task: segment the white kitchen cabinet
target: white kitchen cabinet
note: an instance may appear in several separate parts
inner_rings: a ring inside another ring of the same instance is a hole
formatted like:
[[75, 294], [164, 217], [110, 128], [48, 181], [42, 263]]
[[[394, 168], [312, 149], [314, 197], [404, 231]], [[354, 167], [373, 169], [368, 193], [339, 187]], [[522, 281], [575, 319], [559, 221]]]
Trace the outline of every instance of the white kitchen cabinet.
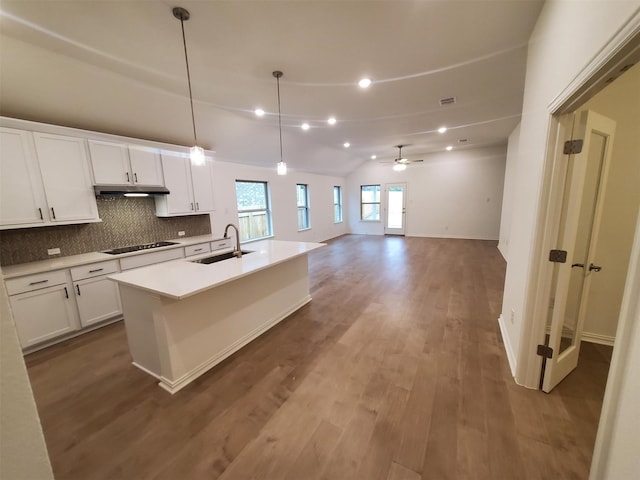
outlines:
[[79, 266], [70, 269], [71, 276], [73, 281], [73, 288], [78, 308], [80, 323], [84, 327], [121, 315], [122, 309], [117, 284], [107, 279], [107, 275], [118, 272], [118, 264], [117, 260], [108, 261]]
[[76, 306], [71, 298], [72, 292], [65, 271], [56, 271], [7, 280], [6, 284], [13, 316], [20, 341], [23, 348], [27, 348], [74, 331], [80, 328]]
[[214, 210], [213, 195], [213, 178], [211, 161], [207, 160], [203, 166], [196, 166], [192, 165], [189, 157], [183, 154], [162, 152], [162, 167], [165, 174], [166, 186], [171, 194], [156, 197], [156, 215], [161, 217], [206, 213]]
[[0, 225], [18, 227], [30, 224], [43, 224], [45, 220], [44, 213], [47, 209], [42, 183], [36, 157], [33, 152], [31, 133], [21, 130], [0, 127]]
[[49, 221], [54, 224], [75, 223], [99, 221], [95, 196], [92, 184], [84, 139], [37, 132], [33, 132], [33, 136], [45, 194], [47, 200]]
[[164, 186], [164, 182], [160, 155], [155, 149], [135, 146], [128, 146], [124, 144], [94, 140], [88, 141], [94, 184], [99, 185], [130, 185], [153, 186]]

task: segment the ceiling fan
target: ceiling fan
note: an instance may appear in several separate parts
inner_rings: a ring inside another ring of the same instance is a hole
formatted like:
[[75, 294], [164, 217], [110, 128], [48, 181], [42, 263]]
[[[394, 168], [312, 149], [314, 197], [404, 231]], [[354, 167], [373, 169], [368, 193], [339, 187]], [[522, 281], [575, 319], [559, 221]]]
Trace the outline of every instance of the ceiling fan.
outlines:
[[[396, 145], [395, 147], [399, 149], [398, 156], [393, 161], [393, 169], [397, 171], [401, 171], [406, 169], [408, 164], [413, 163], [417, 163], [424, 161], [421, 159], [408, 159], [402, 156], [402, 148], [409, 145]], [[391, 163], [389, 162], [383, 162], [386, 163]]]

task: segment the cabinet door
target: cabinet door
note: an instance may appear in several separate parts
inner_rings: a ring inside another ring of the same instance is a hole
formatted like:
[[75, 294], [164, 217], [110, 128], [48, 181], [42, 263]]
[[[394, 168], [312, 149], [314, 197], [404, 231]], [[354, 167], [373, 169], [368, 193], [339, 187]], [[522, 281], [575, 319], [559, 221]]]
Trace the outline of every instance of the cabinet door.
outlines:
[[33, 133], [48, 206], [48, 211], [51, 221], [55, 223], [61, 223], [86, 220], [90, 221], [98, 219], [96, 202], [89, 171], [89, 167], [83, 139], [49, 134]]
[[90, 140], [88, 142], [91, 163], [93, 170], [94, 183], [97, 185], [127, 185], [132, 183], [131, 175], [129, 171], [129, 156], [127, 146], [122, 144]]
[[81, 325], [84, 327], [122, 314], [122, 310], [117, 283], [108, 279], [104, 276], [74, 282], [74, 290], [79, 312]]
[[129, 155], [131, 163], [131, 167], [133, 178], [133, 183], [137, 185], [152, 186], [165, 186], [164, 182], [161, 159], [160, 155], [156, 150], [139, 147], [129, 146]]
[[214, 189], [213, 182], [212, 167], [211, 163], [207, 161], [204, 165], [199, 166], [191, 165], [192, 187], [193, 185], [194, 198], [196, 211], [201, 212], [211, 211], [214, 210]]
[[16, 225], [44, 223], [44, 211], [46, 207], [38, 166], [30, 145], [30, 133], [25, 131], [5, 128], [0, 128], [0, 225]]
[[170, 215], [175, 214], [182, 214], [195, 213], [195, 205], [194, 205], [189, 164], [190, 159], [177, 155], [162, 153], [162, 163], [165, 179], [165, 184], [171, 194], [162, 197], [162, 201], [166, 201], [166, 214]]
[[10, 300], [17, 331], [23, 348], [28, 347], [73, 331], [78, 329], [77, 315], [72, 301], [69, 297], [70, 293], [66, 285], [59, 285], [40, 290], [11, 296]]

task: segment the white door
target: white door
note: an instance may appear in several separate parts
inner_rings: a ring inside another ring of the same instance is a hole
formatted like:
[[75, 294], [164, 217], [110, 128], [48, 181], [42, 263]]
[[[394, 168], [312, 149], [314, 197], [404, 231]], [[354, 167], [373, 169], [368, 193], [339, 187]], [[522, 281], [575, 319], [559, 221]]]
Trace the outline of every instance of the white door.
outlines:
[[91, 164], [92, 165], [95, 184], [100, 185], [128, 185], [132, 183], [131, 175], [129, 171], [129, 157], [126, 145], [110, 142], [105, 142], [93, 140], [88, 140]]
[[165, 178], [165, 184], [171, 194], [162, 197], [166, 204], [166, 214], [184, 214], [195, 213], [195, 207], [193, 199], [190, 168], [189, 164], [190, 159], [182, 156], [165, 153], [162, 154], [162, 166]]
[[206, 161], [204, 165], [199, 166], [191, 164], [191, 171], [193, 191], [195, 204], [195, 208], [197, 212], [206, 212], [214, 210], [213, 181], [211, 162]]
[[164, 186], [164, 181], [160, 154], [156, 151], [152, 149], [133, 146], [129, 146], [129, 153], [132, 175], [132, 182], [137, 185], [154, 186]]
[[405, 235], [405, 220], [406, 210], [405, 206], [406, 202], [406, 184], [402, 183], [400, 184], [387, 184], [385, 187], [386, 194], [385, 229], [385, 234], [400, 235]]
[[583, 325], [588, 301], [591, 278], [607, 265], [598, 265], [596, 258], [596, 248], [604, 195], [615, 129], [615, 122], [591, 111], [584, 111], [581, 115], [573, 138], [584, 140], [581, 153], [567, 156], [565, 183], [557, 245], [557, 250], [566, 251], [566, 263], [555, 263], [554, 268], [550, 316], [549, 345], [552, 357], [546, 360], [542, 390], [549, 392], [577, 366]]
[[97, 206], [89, 169], [89, 162], [86, 152], [84, 139], [50, 134], [33, 133], [48, 206], [48, 212], [52, 222], [83, 221], [94, 221], [98, 219]]
[[117, 283], [107, 279], [105, 275], [74, 282], [74, 287], [80, 318], [81, 326], [87, 326], [122, 314], [122, 310], [118, 287]]

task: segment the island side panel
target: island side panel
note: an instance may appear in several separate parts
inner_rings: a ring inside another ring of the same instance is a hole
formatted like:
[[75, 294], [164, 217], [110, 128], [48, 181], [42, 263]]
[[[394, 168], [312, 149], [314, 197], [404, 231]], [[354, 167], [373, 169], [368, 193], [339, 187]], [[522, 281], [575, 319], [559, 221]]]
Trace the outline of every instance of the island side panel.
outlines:
[[167, 352], [161, 351], [162, 363], [161, 386], [174, 393], [255, 338], [310, 301], [308, 276], [307, 255], [302, 255], [285, 262], [179, 301], [162, 297], [162, 313], [155, 315], [158, 343], [167, 347]]
[[162, 310], [162, 303], [160, 297], [139, 289], [119, 283], [119, 288], [129, 349], [132, 356], [134, 365], [159, 379], [162, 371], [154, 318], [154, 314]]

